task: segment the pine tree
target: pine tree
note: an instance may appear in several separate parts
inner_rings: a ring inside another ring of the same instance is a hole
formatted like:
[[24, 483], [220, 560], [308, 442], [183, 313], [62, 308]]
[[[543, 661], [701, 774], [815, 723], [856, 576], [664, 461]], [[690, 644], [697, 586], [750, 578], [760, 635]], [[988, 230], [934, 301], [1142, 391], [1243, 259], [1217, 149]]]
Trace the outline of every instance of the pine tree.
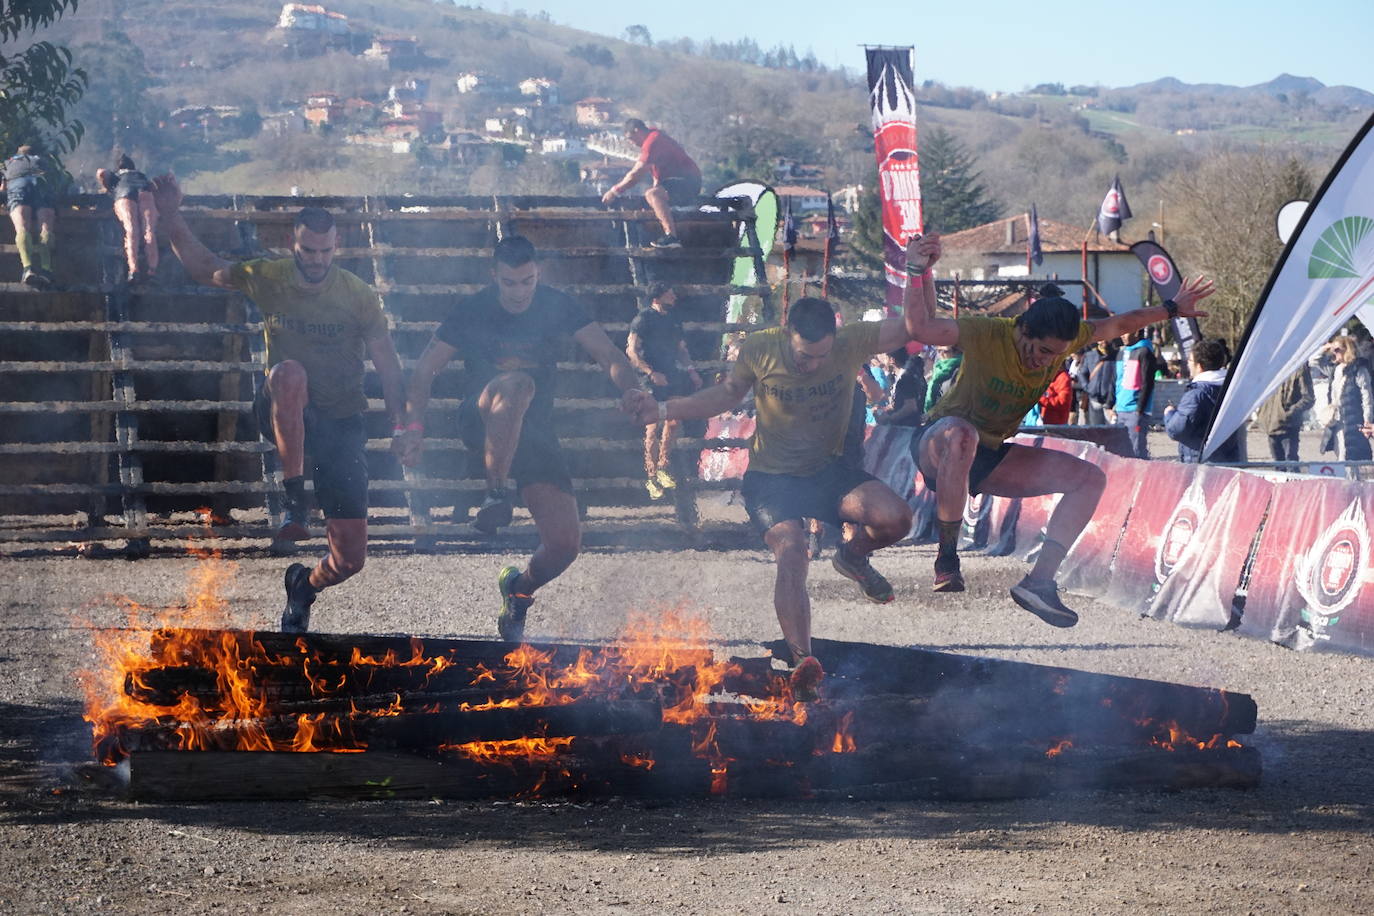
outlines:
[[919, 149], [924, 219], [924, 224], [931, 229], [946, 234], [977, 226], [1000, 218], [1002, 205], [991, 198], [981, 182], [981, 173], [975, 171], [976, 159], [958, 139], [942, 128], [936, 127], [925, 133], [921, 140]]

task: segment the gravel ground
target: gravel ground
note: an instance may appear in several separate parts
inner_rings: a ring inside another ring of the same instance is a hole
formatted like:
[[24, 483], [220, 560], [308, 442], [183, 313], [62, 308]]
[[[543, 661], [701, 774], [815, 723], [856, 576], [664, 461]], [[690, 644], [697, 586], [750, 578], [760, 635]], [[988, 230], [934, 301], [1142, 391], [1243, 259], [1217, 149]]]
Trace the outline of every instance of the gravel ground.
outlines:
[[[1052, 630], [1005, 598], [1021, 567], [1007, 559], [967, 558], [970, 591], [960, 596], [927, 593], [932, 547], [892, 548], [879, 561], [901, 596], [891, 606], [870, 606], [824, 562], [813, 566], [812, 591], [818, 636], [910, 644], [1245, 691], [1258, 700], [1266, 773], [1259, 790], [1162, 794], [1080, 794], [1017, 802], [963, 803], [753, 801], [542, 803], [317, 802], [180, 805], [128, 803], [68, 778], [70, 765], [90, 757], [73, 672], [88, 661], [89, 633], [75, 621], [120, 625], [114, 594], [156, 607], [181, 604], [196, 559], [86, 560], [48, 556], [0, 559], [4, 611], [0, 652], [0, 911], [7, 913], [663, 913], [1087, 912], [1356, 913], [1374, 910], [1371, 788], [1374, 784], [1374, 665], [1366, 658], [1297, 654], [1260, 642], [1151, 621], [1080, 598], [1083, 622], [1071, 631]], [[630, 610], [677, 605], [706, 614], [722, 642], [738, 644], [774, 638], [770, 560], [760, 551], [637, 552], [590, 552], [542, 595], [530, 618], [531, 637], [610, 637]], [[330, 591], [315, 605], [318, 630], [491, 636], [497, 555], [410, 555], [382, 552], [358, 578]], [[265, 625], [279, 613], [281, 561], [244, 553], [227, 588], [234, 626]]]

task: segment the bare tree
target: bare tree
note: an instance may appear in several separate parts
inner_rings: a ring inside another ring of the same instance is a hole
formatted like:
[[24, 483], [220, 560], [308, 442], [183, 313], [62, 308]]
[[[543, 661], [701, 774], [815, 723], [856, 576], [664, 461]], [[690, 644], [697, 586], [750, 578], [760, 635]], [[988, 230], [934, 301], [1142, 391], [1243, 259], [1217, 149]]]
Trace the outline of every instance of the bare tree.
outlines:
[[1167, 245], [1185, 272], [1204, 272], [1216, 280], [1217, 292], [1207, 303], [1208, 318], [1203, 323], [1204, 334], [1222, 337], [1235, 346], [1283, 247], [1276, 236], [1275, 216], [1284, 203], [1296, 199], [1310, 199], [1315, 187], [1310, 165], [1293, 154], [1264, 148], [1251, 152], [1219, 152], [1173, 174], [1164, 182], [1168, 230]]

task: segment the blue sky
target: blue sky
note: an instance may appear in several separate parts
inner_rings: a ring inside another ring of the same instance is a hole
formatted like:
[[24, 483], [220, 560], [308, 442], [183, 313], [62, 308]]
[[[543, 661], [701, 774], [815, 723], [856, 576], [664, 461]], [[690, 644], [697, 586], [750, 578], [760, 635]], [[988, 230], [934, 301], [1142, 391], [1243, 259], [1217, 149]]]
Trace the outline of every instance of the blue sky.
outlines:
[[945, 3], [844, 0], [829, 3], [732, 0], [642, 3], [617, 0], [487, 0], [482, 5], [497, 12], [545, 10], [559, 23], [618, 38], [630, 24], [646, 25], [655, 39], [680, 38], [732, 40], [750, 36], [766, 48], [780, 43], [813, 50], [822, 63], [860, 68], [864, 62], [859, 44], [915, 45], [917, 78], [989, 90], [1017, 91], [1039, 82], [1121, 86], [1172, 76], [1188, 81], [1248, 85], [1266, 81], [1283, 72], [1314, 77], [1329, 85], [1352, 85], [1374, 92], [1374, 3], [1369, 0], [1310, 0], [1279, 3], [1272, 0], [1147, 0], [1129, 5], [1058, 0], [961, 0]]

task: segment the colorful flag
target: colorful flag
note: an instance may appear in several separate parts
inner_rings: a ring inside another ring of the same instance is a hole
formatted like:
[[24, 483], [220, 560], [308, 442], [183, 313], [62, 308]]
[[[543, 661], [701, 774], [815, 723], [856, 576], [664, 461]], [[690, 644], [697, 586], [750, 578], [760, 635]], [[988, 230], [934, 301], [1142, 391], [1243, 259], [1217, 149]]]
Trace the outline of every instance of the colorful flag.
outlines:
[[827, 191], [827, 220], [826, 253], [827, 257], [832, 255], [839, 242], [839, 228], [837, 223], [832, 195]]
[[[1153, 287], [1162, 300], [1172, 300], [1177, 294], [1182, 284], [1180, 275], [1168, 252], [1155, 241], [1140, 241], [1131, 245], [1131, 249], [1145, 268]], [[1172, 320], [1174, 334], [1182, 349], [1185, 363], [1201, 335], [1197, 320], [1192, 318], [1178, 317]]]
[[1288, 241], [1254, 309], [1230, 370], [1203, 450], [1204, 458], [1231, 436], [1275, 389], [1305, 363], [1311, 354], [1374, 297], [1374, 119], [1367, 120], [1324, 181]]
[[906, 283], [905, 266], [905, 247], [910, 238], [924, 230], [919, 174], [913, 81], [913, 51], [912, 47], [866, 48], [868, 84], [879, 179], [879, 193], [882, 209], [887, 307], [894, 312], [900, 308]]
[[783, 227], [784, 252], [790, 255], [794, 253], [798, 235], [790, 196], [786, 200]]
[[1107, 235], [1120, 229], [1121, 225], [1133, 215], [1130, 209], [1120, 183], [1118, 174], [1107, 192], [1101, 205], [1097, 219], [1099, 230], [1103, 235]]
[[1035, 205], [1033, 203], [1029, 218], [1028, 249], [1028, 260], [1038, 266], [1043, 263], [1043, 252], [1039, 224]]

